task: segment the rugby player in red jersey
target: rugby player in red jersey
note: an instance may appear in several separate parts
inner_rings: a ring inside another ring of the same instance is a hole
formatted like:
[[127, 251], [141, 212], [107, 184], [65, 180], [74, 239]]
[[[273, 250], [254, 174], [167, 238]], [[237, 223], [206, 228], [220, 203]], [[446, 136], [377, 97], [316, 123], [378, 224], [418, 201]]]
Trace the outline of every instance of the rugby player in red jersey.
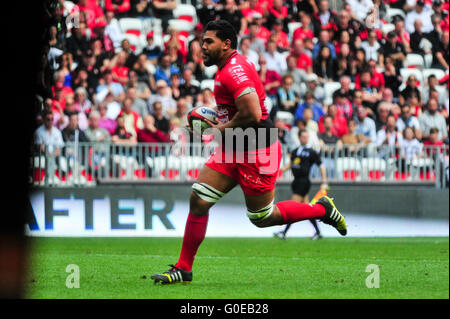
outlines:
[[[266, 98], [264, 88], [252, 63], [245, 57], [237, 53], [237, 35], [232, 25], [224, 20], [210, 21], [205, 29], [202, 40], [203, 63], [207, 66], [218, 65], [218, 71], [216, 75], [214, 92], [218, 110], [218, 124], [209, 122], [210, 126], [221, 133], [224, 142], [212, 155], [200, 172], [198, 179], [193, 185], [190, 200], [190, 210], [186, 224], [180, 257], [177, 263], [165, 272], [151, 275], [152, 280], [163, 284], [188, 283], [192, 281], [192, 267], [196, 253], [205, 236], [210, 208], [227, 193], [239, 184], [244, 193], [248, 217], [253, 224], [260, 227], [289, 224], [304, 220], [317, 219], [336, 228], [342, 236], [347, 234], [347, 228], [344, 218], [337, 209], [331, 198], [325, 196], [319, 199], [315, 205], [300, 203], [291, 200], [278, 202], [274, 205], [275, 186], [281, 159], [281, 148], [276, 131], [264, 104]], [[244, 144], [236, 142], [243, 136]], [[232, 139], [227, 140], [227, 134], [232, 137], [233, 143], [228, 142]], [[255, 134], [248, 134], [252, 129]]]

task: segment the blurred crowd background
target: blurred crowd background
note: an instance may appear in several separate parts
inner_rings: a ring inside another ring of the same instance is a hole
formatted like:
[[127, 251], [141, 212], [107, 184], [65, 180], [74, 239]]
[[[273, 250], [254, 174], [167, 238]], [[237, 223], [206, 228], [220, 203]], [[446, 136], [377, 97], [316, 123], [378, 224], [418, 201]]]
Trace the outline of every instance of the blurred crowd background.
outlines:
[[39, 81], [36, 144], [54, 145], [57, 150], [69, 141], [107, 142], [124, 145], [133, 145], [139, 142], [169, 142], [178, 139], [173, 129], [186, 126], [188, 110], [200, 105], [215, 107], [213, 90], [216, 68], [203, 66], [201, 52], [203, 27], [211, 20], [226, 19], [234, 25], [239, 37], [238, 51], [254, 64], [265, 87], [269, 101], [270, 115], [279, 131], [280, 141], [291, 149], [299, 145], [298, 132], [304, 128], [310, 132], [310, 143], [319, 150], [329, 144], [389, 145], [402, 148], [404, 157], [413, 158], [419, 154], [423, 145], [448, 145], [449, 83], [448, 75], [449, 31], [448, 0], [354, 0], [340, 1], [306, 0], [88, 0], [70, 1], [58, 0], [50, 3], [56, 17], [46, 35], [48, 42], [44, 50]]

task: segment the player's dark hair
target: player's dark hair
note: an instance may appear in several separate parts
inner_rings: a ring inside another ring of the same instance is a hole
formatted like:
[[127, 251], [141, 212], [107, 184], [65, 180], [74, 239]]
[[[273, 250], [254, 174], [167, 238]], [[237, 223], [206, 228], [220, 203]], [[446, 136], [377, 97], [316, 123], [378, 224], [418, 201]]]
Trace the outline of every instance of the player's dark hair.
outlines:
[[223, 41], [227, 40], [228, 38], [231, 42], [231, 45], [230, 45], [232, 49], [237, 49], [237, 33], [234, 28], [232, 24], [225, 20], [218, 20], [214, 21], [211, 21], [207, 24], [205, 28], [205, 32], [208, 31], [216, 31], [216, 36]]

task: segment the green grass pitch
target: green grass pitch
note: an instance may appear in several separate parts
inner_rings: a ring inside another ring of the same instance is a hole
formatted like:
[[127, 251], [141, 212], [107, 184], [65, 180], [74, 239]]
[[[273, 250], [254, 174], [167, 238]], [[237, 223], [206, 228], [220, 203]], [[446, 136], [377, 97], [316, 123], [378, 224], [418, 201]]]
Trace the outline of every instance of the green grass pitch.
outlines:
[[[27, 280], [28, 298], [133, 298], [166, 299], [174, 298], [205, 299], [249, 299], [370, 298], [449, 298], [449, 237], [425, 238], [325, 238], [319, 241], [312, 241], [307, 238], [289, 238], [284, 241], [273, 238], [211, 238], [207, 237], [200, 248], [194, 266], [194, 281], [189, 285], [154, 285], [150, 277], [152, 273], [165, 271], [170, 263], [177, 263], [182, 238], [34, 238], [32, 244], [33, 250], [30, 259], [30, 270]], [[66, 288], [66, 279], [70, 274], [65, 271], [68, 264], [78, 264], [80, 272], [80, 288]], [[366, 278], [371, 274], [365, 270], [368, 264], [379, 265], [380, 288], [366, 288]]]

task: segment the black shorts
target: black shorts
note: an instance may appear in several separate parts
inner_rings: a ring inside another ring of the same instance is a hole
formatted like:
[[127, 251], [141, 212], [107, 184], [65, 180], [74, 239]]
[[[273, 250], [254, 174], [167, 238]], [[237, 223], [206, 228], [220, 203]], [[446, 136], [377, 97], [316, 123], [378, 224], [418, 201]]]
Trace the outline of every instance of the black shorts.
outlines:
[[302, 197], [308, 194], [311, 186], [311, 183], [309, 179], [307, 178], [297, 178], [299, 179], [294, 179], [294, 180], [291, 185], [291, 188], [294, 194], [296, 194], [302, 196]]

